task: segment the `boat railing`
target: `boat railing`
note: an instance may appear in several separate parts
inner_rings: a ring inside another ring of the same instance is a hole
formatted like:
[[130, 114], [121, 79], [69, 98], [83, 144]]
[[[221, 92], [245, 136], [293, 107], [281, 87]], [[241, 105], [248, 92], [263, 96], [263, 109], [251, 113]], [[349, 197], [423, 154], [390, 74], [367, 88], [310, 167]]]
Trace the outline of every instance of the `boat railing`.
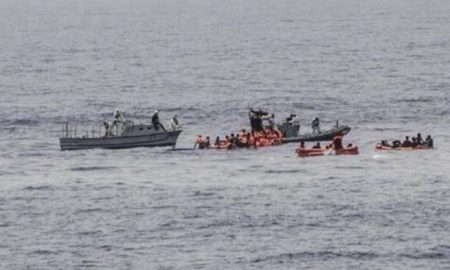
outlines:
[[62, 134], [62, 138], [98, 138], [107, 137], [106, 131], [104, 127], [100, 125], [96, 127], [92, 127], [89, 129], [79, 129], [77, 125], [75, 124], [70, 124], [69, 122], [65, 122], [63, 126]]

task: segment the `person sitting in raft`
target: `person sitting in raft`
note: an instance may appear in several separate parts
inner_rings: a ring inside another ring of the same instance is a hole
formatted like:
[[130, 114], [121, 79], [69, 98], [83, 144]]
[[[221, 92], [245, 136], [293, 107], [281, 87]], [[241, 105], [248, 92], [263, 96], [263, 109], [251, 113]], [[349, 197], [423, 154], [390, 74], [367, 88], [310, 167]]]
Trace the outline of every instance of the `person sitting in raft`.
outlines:
[[387, 147], [391, 147], [388, 142], [387, 140], [382, 140], [381, 143], [381, 145]]
[[198, 136], [194, 145], [194, 149], [198, 147], [200, 149], [205, 149], [205, 141], [202, 136], [203, 135], [198, 135]]
[[401, 147], [401, 141], [399, 140], [394, 140], [392, 144], [392, 148], [396, 148]]
[[412, 137], [412, 141], [411, 145], [414, 149], [415, 148], [418, 146], [419, 146], [419, 144], [416, 138], [417, 137]]
[[313, 146], [312, 149], [321, 149], [321, 147], [320, 142], [317, 142], [316, 145]]
[[433, 140], [430, 135], [428, 135], [425, 140], [425, 145], [430, 148], [433, 148], [434, 147], [434, 143]]
[[254, 138], [249, 131], [247, 134], [247, 137], [248, 147], [255, 146], [255, 142]]
[[313, 132], [313, 134], [318, 134], [322, 133], [320, 131], [320, 119], [317, 117], [316, 117], [312, 120], [311, 125]]
[[423, 139], [422, 138], [421, 133], [418, 133], [416, 138], [419, 145], [424, 145], [425, 143]]
[[[300, 148], [304, 149], [305, 147], [305, 143], [306, 142], [302, 141], [300, 143]], [[314, 147], [313, 146], [313, 148], [314, 148]]]
[[220, 138], [218, 135], [215, 140], [214, 145], [216, 148], [220, 148], [221, 144]]
[[342, 136], [340, 135], [336, 135], [333, 139], [333, 146], [335, 150], [339, 150], [343, 149], [342, 140]]
[[404, 141], [401, 146], [402, 147], [412, 147], [412, 143], [409, 139], [409, 136], [406, 136]]

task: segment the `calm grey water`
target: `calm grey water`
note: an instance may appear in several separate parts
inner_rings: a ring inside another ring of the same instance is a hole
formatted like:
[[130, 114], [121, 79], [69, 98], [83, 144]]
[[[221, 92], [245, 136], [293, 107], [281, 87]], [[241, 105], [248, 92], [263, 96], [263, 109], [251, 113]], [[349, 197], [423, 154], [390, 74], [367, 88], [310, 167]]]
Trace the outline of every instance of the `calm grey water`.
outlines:
[[[0, 269], [450, 269], [450, 72], [450, 2], [445, 0], [349, 1], [263, 0], [234, 1], [200, 0], [177, 1], [117, 0], [1, 0], [0, 5], [0, 199]], [[167, 149], [98, 150], [70, 152], [59, 152], [58, 136], [65, 120], [89, 127], [110, 116], [116, 106], [125, 111], [125, 118], [146, 122], [155, 108], [166, 122], [176, 112], [185, 129], [177, 145], [190, 148], [197, 133], [220, 135], [246, 127], [248, 107], [264, 108], [274, 112], [279, 120], [291, 112], [299, 113], [306, 132], [312, 116], [322, 117], [324, 127], [333, 125], [336, 119], [354, 128], [345, 141], [358, 144], [362, 150], [360, 156], [301, 159], [293, 154], [297, 144], [247, 151], [172, 152]], [[399, 138], [418, 133], [434, 135], [437, 150], [412, 153], [377, 153], [373, 149], [378, 140]]]

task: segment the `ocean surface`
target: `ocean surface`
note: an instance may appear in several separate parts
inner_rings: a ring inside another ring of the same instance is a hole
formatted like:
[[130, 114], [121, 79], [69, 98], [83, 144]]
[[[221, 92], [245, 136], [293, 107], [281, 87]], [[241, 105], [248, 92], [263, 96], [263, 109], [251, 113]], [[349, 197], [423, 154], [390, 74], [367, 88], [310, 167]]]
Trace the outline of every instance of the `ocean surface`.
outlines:
[[[384, 269], [450, 269], [450, 0], [328, 0], [309, 1], [305, 0], [163, 0], [0, 0], [0, 269]], [[191, 147], [197, 134], [215, 136], [237, 131], [248, 126], [247, 110], [252, 107], [270, 110], [280, 122], [291, 113], [297, 113], [302, 121], [301, 132], [309, 132], [311, 118], [319, 116], [324, 130], [338, 121], [353, 128], [344, 141], [360, 145], [360, 156], [298, 158], [294, 153], [297, 144], [254, 150], [222, 151], [172, 151], [168, 148], [60, 152], [58, 139], [66, 120], [89, 132], [111, 116], [117, 106], [126, 118], [139, 122], [149, 122], [153, 111], [158, 108], [164, 124], [176, 113], [184, 129], [177, 147]], [[419, 133], [434, 136], [436, 149], [431, 151], [392, 153], [374, 152], [374, 145], [382, 139], [399, 139]]]

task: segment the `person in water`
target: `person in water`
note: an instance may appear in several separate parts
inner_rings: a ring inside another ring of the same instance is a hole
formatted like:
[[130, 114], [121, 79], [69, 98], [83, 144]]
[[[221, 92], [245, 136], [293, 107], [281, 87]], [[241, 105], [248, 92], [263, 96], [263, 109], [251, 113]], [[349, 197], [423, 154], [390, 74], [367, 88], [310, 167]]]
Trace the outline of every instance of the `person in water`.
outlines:
[[194, 149], [198, 147], [200, 149], [205, 149], [205, 141], [202, 136], [203, 135], [198, 135], [196, 141], [194, 145]]
[[313, 146], [312, 149], [321, 149], [321, 147], [320, 142], [317, 142], [316, 145]]
[[430, 135], [428, 135], [425, 140], [425, 145], [430, 148], [433, 148], [434, 146], [434, 142]]
[[211, 145], [210, 138], [211, 137], [207, 136], [204, 143], [206, 149], [209, 149]]
[[406, 136], [404, 141], [401, 146], [402, 147], [412, 147], [412, 143], [409, 139], [409, 136]]

